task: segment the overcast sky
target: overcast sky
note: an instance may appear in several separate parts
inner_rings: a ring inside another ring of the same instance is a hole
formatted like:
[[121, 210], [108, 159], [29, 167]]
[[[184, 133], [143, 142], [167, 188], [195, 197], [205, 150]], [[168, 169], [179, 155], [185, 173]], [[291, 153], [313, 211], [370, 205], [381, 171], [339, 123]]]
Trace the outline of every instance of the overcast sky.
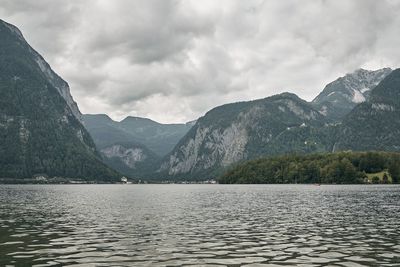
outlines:
[[307, 100], [312, 100], [323, 88], [325, 84], [358, 68], [374, 69], [400, 66], [400, 1], [392, 0], [264, 0], [192, 0], [173, 1], [163, 0], [62, 0], [0, 0], [0, 14], [1, 18], [19, 27], [28, 41], [70, 85], [72, 94], [83, 113], [105, 113], [118, 120], [130, 115], [148, 117], [161, 122], [183, 122], [195, 119], [217, 105], [237, 101], [261, 98], [285, 91], [293, 92]]

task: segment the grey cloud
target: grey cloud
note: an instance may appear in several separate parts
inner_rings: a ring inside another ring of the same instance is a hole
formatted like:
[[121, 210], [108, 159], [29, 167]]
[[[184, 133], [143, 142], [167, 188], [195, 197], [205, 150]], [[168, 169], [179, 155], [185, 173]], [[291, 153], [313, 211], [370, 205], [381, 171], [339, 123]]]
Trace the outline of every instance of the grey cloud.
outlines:
[[329, 81], [360, 67], [368, 68], [395, 67], [399, 65], [400, 57], [398, 53], [400, 20], [399, 16], [400, 6], [399, 1], [351, 0], [303, 0], [272, 1], [252, 0], [247, 1], [231, 0], [154, 0], [132, 1], [125, 0], [111, 1], [104, 0], [70, 1], [42, 0], [35, 1], [21, 0], [0, 0], [0, 16], [19, 27], [32, 45], [45, 57], [56, 71], [70, 83], [72, 93], [84, 113], [107, 113], [118, 120], [128, 115], [146, 116], [165, 122], [187, 121], [197, 118], [213, 107], [227, 102], [259, 98], [285, 91], [291, 91], [310, 101]]
[[80, 16], [79, 7], [74, 0], [66, 2], [62, 1], [43, 0], [37, 1], [13, 0], [0, 0], [0, 13], [1, 17], [20, 28], [26, 38], [32, 46], [46, 57], [52, 59], [56, 57], [63, 51], [70, 41], [70, 36], [75, 31], [76, 27], [80, 22]]
[[[118, 5], [111, 8], [111, 11], [107, 9], [102, 11], [105, 19], [99, 22], [101, 25], [87, 33], [85, 40], [83, 44], [87, 50], [94, 51], [105, 57], [110, 56], [124, 56], [130, 59], [132, 64], [142, 64], [151, 63], [155, 61], [166, 61], [183, 52], [190, 47], [191, 41], [203, 34], [207, 34], [213, 30], [213, 24], [194, 14], [188, 14], [179, 7], [180, 2], [176, 1], [148, 1], [144, 2], [130, 1], [120, 1]], [[98, 14], [94, 14], [93, 20], [96, 21]]]

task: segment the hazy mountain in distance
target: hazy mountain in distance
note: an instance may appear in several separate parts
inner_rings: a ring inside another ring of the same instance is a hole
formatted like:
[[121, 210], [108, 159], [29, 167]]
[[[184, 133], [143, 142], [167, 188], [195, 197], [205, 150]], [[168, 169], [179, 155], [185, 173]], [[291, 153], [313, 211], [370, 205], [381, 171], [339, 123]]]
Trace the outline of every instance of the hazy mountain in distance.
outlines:
[[193, 126], [193, 121], [185, 124], [161, 124], [150, 119], [130, 116], [119, 122], [113, 120], [106, 115], [102, 114], [86, 114], [84, 116], [85, 126], [91, 134], [96, 144], [101, 148], [119, 142], [131, 142], [133, 141], [142, 144], [159, 156], [163, 156], [170, 152], [178, 142], [189, 130]]
[[146, 118], [135, 117], [129, 116], [120, 122], [121, 128], [135, 136], [140, 140], [143, 140], [143, 144], [158, 155], [163, 156], [171, 151], [174, 147], [185, 134], [189, 131], [192, 126], [191, 122], [184, 124], [162, 124]]
[[120, 122], [113, 120], [105, 114], [87, 114], [83, 116], [86, 128], [92, 136], [105, 161], [111, 166], [124, 174], [136, 177], [141, 178], [154, 171], [161, 158], [171, 151], [178, 142], [189, 130], [192, 126], [194, 122], [190, 122], [185, 124], [161, 124], [149, 119], [137, 117], [128, 117]]
[[137, 142], [139, 138], [134, 137], [129, 133], [119, 127], [118, 122], [114, 121], [108, 116], [104, 114], [83, 114], [84, 125], [91, 135], [97, 147], [101, 149], [116, 143], [127, 142]]

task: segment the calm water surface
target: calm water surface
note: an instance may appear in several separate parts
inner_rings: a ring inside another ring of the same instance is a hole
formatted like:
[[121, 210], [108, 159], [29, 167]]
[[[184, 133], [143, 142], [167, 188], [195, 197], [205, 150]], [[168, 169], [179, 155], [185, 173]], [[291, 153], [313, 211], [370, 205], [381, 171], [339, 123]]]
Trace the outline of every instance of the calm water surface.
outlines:
[[400, 186], [368, 186], [246, 185], [231, 186], [226, 185], [0, 185], [0, 266], [188, 266], [192, 265], [235, 266], [400, 266]]

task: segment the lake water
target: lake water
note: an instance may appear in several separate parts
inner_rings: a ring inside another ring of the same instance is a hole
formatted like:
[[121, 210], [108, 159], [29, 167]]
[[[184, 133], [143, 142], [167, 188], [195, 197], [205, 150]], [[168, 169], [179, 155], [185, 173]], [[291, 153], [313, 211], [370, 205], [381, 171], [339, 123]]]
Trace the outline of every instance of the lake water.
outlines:
[[215, 266], [335, 266], [355, 267], [360, 266], [400, 266], [400, 186], [370, 186], [364, 185], [348, 186], [276, 185], [0, 185], [0, 266], [186, 266], [194, 265]]

